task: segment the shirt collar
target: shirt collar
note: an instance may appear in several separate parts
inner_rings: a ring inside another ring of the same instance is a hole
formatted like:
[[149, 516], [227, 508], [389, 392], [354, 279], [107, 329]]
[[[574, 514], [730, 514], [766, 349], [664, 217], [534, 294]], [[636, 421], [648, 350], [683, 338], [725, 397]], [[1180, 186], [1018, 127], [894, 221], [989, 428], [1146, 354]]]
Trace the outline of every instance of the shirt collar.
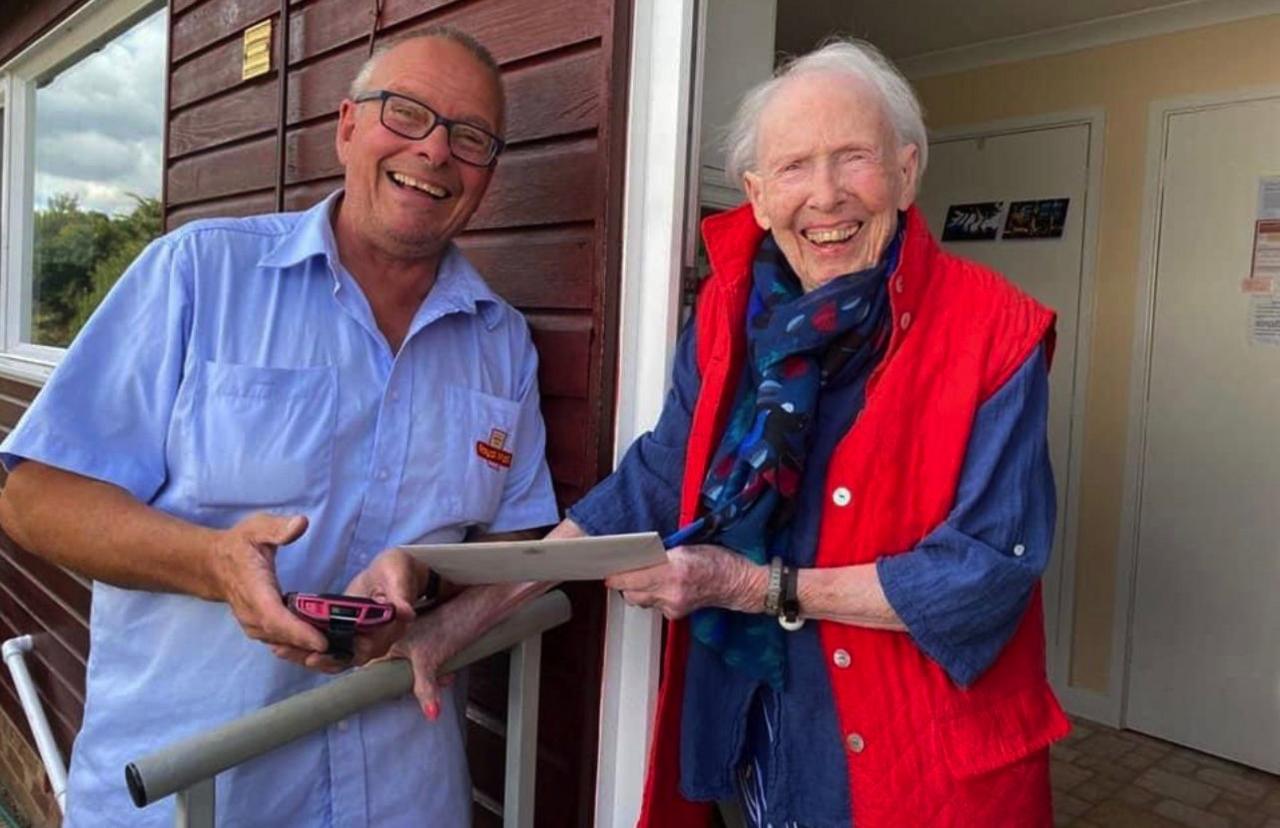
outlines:
[[[499, 323], [502, 313], [500, 299], [456, 246], [450, 244], [439, 265], [436, 281], [419, 311], [419, 316], [437, 318], [451, 312], [479, 313], [487, 328], [492, 329]], [[333, 209], [344, 190], [338, 189], [323, 200], [299, 215], [296, 222], [275, 247], [259, 260], [259, 267], [288, 269], [319, 255], [326, 258], [335, 277], [342, 270], [331, 220]]]
[[317, 256], [324, 256], [336, 272], [339, 261], [331, 220], [333, 208], [343, 191], [339, 189], [300, 215], [292, 227], [275, 246], [259, 260], [259, 267], [280, 268], [290, 267]]

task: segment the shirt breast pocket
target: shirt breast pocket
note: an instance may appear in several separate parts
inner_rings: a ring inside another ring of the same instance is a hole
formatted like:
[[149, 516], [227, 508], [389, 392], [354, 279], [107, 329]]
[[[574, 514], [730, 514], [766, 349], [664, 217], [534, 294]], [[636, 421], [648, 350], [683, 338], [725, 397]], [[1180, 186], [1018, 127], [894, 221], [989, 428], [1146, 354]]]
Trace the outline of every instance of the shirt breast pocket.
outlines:
[[192, 435], [196, 465], [196, 500], [201, 506], [242, 508], [313, 507], [321, 504], [329, 485], [336, 412], [336, 377], [333, 367], [275, 368], [203, 361], [199, 367], [203, 374], [193, 412], [196, 423]]
[[519, 404], [515, 401], [462, 386], [445, 385], [443, 389], [448, 419], [450, 466], [454, 471], [460, 484], [457, 519], [464, 524], [486, 526], [497, 516], [510, 470], [519, 450], [516, 427], [518, 422]]

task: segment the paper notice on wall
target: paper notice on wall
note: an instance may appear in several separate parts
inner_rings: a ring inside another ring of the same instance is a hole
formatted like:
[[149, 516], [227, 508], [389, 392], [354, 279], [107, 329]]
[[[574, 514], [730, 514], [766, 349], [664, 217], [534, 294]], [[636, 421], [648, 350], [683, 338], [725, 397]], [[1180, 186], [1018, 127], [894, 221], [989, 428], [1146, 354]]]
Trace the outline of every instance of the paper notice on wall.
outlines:
[[1257, 220], [1280, 219], [1280, 176], [1264, 176], [1259, 179], [1259, 184]]
[[1280, 176], [1260, 177], [1253, 241], [1250, 272], [1241, 283], [1241, 291], [1247, 294], [1260, 295], [1273, 294], [1280, 283]]
[[1267, 297], [1256, 296], [1251, 298], [1250, 317], [1250, 338], [1252, 343], [1258, 345], [1280, 346], [1280, 297], [1267, 296]]

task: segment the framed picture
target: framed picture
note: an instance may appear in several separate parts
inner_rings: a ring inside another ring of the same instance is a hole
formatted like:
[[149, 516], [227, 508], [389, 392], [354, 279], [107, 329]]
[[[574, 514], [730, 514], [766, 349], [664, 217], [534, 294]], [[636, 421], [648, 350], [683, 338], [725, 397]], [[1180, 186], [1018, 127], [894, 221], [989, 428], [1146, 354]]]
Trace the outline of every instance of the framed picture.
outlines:
[[1036, 200], [1016, 201], [1011, 203], [1006, 217], [1002, 238], [1007, 239], [1037, 239], [1062, 238], [1069, 202], [1068, 198], [1055, 198]]
[[1005, 202], [985, 202], [969, 204], [950, 205], [944, 223], [942, 241], [965, 241], [996, 240], [1000, 227]]

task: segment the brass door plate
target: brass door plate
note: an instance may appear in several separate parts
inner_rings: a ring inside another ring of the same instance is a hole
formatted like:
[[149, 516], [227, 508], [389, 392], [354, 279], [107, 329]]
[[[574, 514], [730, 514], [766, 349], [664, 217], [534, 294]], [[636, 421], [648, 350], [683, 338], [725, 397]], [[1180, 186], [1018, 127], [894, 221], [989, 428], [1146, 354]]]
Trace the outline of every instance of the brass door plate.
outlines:
[[242, 79], [246, 80], [270, 72], [271, 66], [272, 20], [267, 19], [246, 29], [244, 33], [243, 48], [243, 60]]

